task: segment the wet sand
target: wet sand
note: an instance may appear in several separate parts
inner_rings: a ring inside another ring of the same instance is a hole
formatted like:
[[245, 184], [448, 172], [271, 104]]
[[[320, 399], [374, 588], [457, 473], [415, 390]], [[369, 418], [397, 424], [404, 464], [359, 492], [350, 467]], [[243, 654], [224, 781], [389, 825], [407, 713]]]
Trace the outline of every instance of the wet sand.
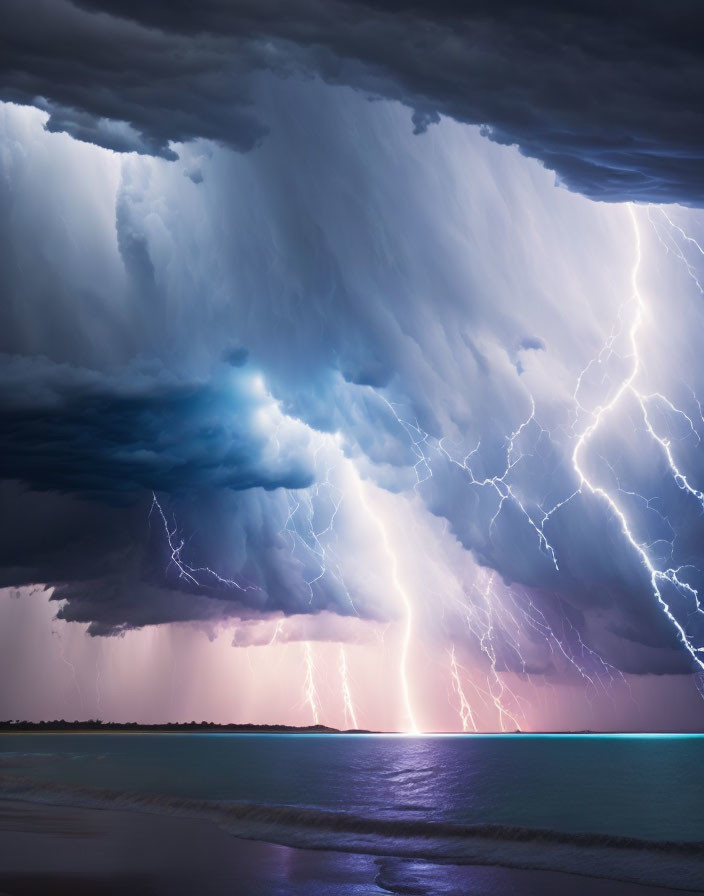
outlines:
[[334, 852], [305, 850], [234, 838], [208, 821], [122, 811], [85, 809], [0, 800], [0, 896], [94, 896], [152, 896], [303, 896], [378, 896], [390, 893], [417, 896], [547, 896], [554, 893], [575, 896], [660, 896], [683, 892], [557, 873], [517, 870], [486, 866], [435, 865], [426, 862]]

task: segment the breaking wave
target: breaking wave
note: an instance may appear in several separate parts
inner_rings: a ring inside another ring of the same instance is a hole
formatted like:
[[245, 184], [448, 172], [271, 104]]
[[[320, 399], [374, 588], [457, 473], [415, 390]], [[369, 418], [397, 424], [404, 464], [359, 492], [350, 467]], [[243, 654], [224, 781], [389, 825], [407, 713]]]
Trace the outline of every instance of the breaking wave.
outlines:
[[79, 808], [125, 810], [192, 817], [212, 821], [238, 838], [261, 840], [299, 848], [334, 850], [460, 864], [485, 864], [567, 872], [695, 891], [704, 890], [704, 841], [657, 841], [628, 837], [490, 824], [459, 824], [412, 818], [382, 818], [303, 807], [206, 800], [162, 794], [67, 786], [0, 774], [0, 798], [74, 806]]

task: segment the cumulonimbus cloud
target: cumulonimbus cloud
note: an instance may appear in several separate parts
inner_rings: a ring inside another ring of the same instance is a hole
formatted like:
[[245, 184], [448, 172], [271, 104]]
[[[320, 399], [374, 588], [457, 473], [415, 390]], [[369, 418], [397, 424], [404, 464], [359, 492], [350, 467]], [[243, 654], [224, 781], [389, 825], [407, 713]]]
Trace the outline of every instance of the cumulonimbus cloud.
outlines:
[[[330, 612], [393, 619], [386, 584], [375, 578], [389, 557], [373, 558], [358, 531], [379, 535], [353, 498], [339, 510], [330, 539], [367, 581], [347, 593], [320, 556], [314, 537], [327, 528], [340, 493], [328, 488], [326, 463], [315, 468], [316, 507], [308, 511], [301, 486], [310, 481], [308, 437], [340, 438], [361, 475], [397, 494], [399, 562], [423, 555], [422, 537], [409, 549], [410, 534], [436, 523], [460, 570], [474, 561], [556, 618], [569, 617], [572, 633], [630, 671], [689, 671], [671, 625], [654, 602], [645, 571], [603, 503], [591, 496], [575, 497], [544, 526], [559, 560], [559, 571], [515, 501], [503, 501], [492, 487], [473, 484], [462, 460], [480, 444], [468, 465], [477, 481], [503, 474], [510, 434], [529, 418], [533, 394], [538, 414], [517, 439], [508, 483], [535, 518], [575, 490], [569, 439], [576, 377], [600, 349], [629, 290], [634, 243], [627, 212], [553, 189], [551, 176], [534, 164], [447, 119], [433, 126], [435, 104], [420, 105], [387, 71], [300, 40], [276, 43], [279, 75], [295, 66], [427, 110], [415, 118], [426, 136], [412, 137], [407, 110], [315, 79], [256, 77], [246, 65], [237, 84], [255, 83], [253, 117], [275, 125], [258, 147], [244, 155], [202, 145], [177, 147], [183, 162], [170, 162], [171, 112], [186, 94], [177, 89], [160, 103], [134, 93], [130, 135], [148, 128], [134, 149], [168, 158], [118, 157], [42, 130], [40, 114], [7, 106], [6, 176], [0, 182], [4, 215], [2, 343], [15, 356], [3, 358], [5, 444], [3, 505], [16, 526], [0, 547], [3, 584], [49, 583], [66, 619], [89, 624], [96, 635], [159, 622]], [[698, 511], [663, 473], [657, 450], [644, 451], [637, 419], [626, 414], [603, 432], [605, 453], [625, 490], [639, 463], [656, 473], [659, 507], [639, 507], [645, 540], [667, 546], [666, 518], [678, 527], [677, 562], [700, 564]], [[220, 61], [233, 59], [230, 5], [222, 7], [222, 34], [193, 32], [185, 6], [166, 32], [154, 18], [146, 37], [164, 47], [222, 46], [213, 74], [215, 105], [202, 104], [179, 138], [195, 136], [206, 119], [223, 125], [210, 139], [242, 150], [216, 113], [232, 83], [221, 79]], [[690, 326], [680, 335], [687, 293], [683, 289], [652, 309], [666, 337], [648, 355], [654, 390], [662, 383], [690, 410], [692, 397], [673, 382], [672, 344], [681, 360], [693, 350]], [[258, 430], [257, 416], [271, 401], [247, 390], [251, 372], [260, 371], [282, 414], [300, 423], [300, 442], [276, 424]], [[166, 526], [188, 562], [237, 580], [246, 590], [180, 576], [169, 549]], [[137, 37], [145, 26], [90, 14], [91, 27], [118, 27]], [[400, 27], [419, 22], [418, 10], [400, 18], [383, 9], [369, 14]], [[435, 569], [417, 578], [432, 612]], [[682, 431], [677, 442], [691, 470], [694, 433]], [[167, 522], [151, 511], [151, 489], [157, 490]], [[453, 21], [450, 8], [439, 7], [437, 28]], [[160, 373], [138, 376], [140, 357]], [[501, 660], [508, 667], [518, 661], [508, 648]], [[417, 452], [431, 454], [432, 477]], [[651, 227], [642, 208], [644, 246]], [[184, 177], [197, 163], [202, 178]], [[158, 89], [175, 89], [169, 76]]]

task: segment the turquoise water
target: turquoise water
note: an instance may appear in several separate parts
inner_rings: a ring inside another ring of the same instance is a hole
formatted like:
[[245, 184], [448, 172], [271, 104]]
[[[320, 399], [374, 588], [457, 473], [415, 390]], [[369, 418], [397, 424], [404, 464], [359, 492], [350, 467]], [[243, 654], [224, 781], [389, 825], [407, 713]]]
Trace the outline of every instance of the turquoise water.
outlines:
[[469, 824], [498, 824], [572, 832], [608, 834], [657, 840], [704, 841], [704, 736], [610, 736], [582, 735], [392, 737], [387, 736], [215, 734], [0, 734], [0, 772], [68, 786], [147, 792], [202, 799], [335, 810], [380, 818], [413, 818]]

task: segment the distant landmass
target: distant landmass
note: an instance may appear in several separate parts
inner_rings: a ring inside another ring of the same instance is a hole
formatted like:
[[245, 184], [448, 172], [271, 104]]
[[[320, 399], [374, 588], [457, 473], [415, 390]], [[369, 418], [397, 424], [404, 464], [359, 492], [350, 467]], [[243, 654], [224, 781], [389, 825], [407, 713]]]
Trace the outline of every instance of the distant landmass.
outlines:
[[33, 722], [18, 720], [0, 720], [0, 732], [49, 732], [72, 731], [76, 732], [107, 731], [144, 732], [188, 732], [237, 733], [289, 733], [312, 734], [361, 734], [378, 733], [367, 730], [355, 729], [344, 730], [321, 725], [300, 727], [283, 725], [231, 724], [219, 724], [210, 722], [162, 723], [155, 724], [104, 722], [100, 720], [70, 721], [59, 720]]
[[[323, 725], [301, 726], [254, 724], [224, 724], [202, 721], [145, 724], [133, 722], [106, 722], [101, 720], [69, 721], [61, 719], [49, 721], [0, 720], [0, 733], [25, 732], [152, 732], [156, 733], [181, 732], [235, 733], [342, 734], [352, 735], [377, 734], [401, 734], [405, 732], [386, 731], [382, 732], [368, 729], [340, 729]], [[587, 729], [568, 731], [532, 731], [524, 732], [517, 729], [509, 732], [494, 731], [472, 732], [473, 736], [516, 735], [590, 735], [613, 734], [670, 734], [678, 732], [660, 731], [641, 732], [635, 731], [623, 732], [591, 730]], [[469, 734], [466, 732], [435, 731], [423, 733], [430, 735]], [[704, 732], [682, 732], [699, 735]]]

